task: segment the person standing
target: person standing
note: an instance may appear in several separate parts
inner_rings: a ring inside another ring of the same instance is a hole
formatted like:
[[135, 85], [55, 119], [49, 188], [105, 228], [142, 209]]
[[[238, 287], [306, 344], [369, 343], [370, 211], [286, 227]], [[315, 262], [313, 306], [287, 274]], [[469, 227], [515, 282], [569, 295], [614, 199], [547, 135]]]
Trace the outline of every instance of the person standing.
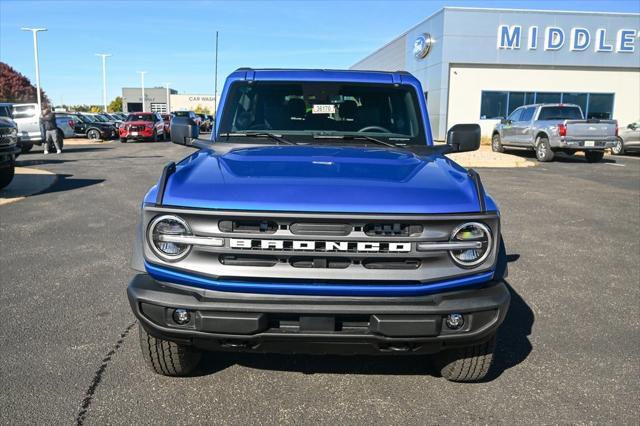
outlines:
[[43, 142], [44, 152], [45, 155], [48, 154], [49, 141], [52, 140], [55, 146], [58, 155], [61, 153], [61, 149], [60, 145], [59, 136], [57, 128], [55, 113], [53, 113], [49, 107], [45, 107], [42, 114], [41, 119], [44, 126], [45, 132], [45, 138]]

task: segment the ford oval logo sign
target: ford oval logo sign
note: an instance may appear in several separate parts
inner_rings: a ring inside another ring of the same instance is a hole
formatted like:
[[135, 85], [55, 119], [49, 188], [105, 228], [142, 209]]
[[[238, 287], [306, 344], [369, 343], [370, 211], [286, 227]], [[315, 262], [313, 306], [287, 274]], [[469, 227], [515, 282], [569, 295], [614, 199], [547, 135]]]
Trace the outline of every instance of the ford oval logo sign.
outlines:
[[431, 37], [429, 33], [423, 33], [416, 38], [414, 42], [413, 55], [418, 59], [422, 59], [426, 57], [430, 51], [432, 43]]

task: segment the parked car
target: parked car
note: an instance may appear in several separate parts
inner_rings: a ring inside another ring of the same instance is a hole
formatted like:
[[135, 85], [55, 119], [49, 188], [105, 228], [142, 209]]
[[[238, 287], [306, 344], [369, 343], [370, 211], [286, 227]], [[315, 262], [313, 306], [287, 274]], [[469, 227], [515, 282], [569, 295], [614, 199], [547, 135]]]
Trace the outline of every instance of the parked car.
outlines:
[[541, 162], [552, 161], [556, 152], [563, 152], [572, 154], [578, 151], [583, 151], [588, 162], [598, 162], [602, 160], [605, 149], [613, 147], [617, 141], [618, 129], [616, 120], [585, 119], [581, 109], [578, 105], [570, 104], [537, 104], [522, 106], [516, 109], [506, 118], [496, 125], [492, 135], [492, 149], [496, 152], [503, 152], [505, 147], [511, 147], [531, 149], [535, 151], [536, 157]]
[[[10, 184], [13, 179], [15, 172], [15, 164], [16, 156], [20, 153], [20, 149], [17, 145], [18, 138], [17, 136], [18, 132], [17, 127], [11, 116], [12, 112], [6, 104], [0, 104], [0, 190]], [[9, 114], [8, 116], [4, 114]]]
[[164, 130], [167, 135], [170, 135], [170, 124], [172, 116], [172, 114], [166, 113], [162, 113], [161, 116], [163, 120], [164, 124]]
[[[477, 172], [465, 169], [446, 157], [446, 153], [478, 150], [482, 133], [479, 124], [457, 124], [447, 132], [447, 145], [433, 144], [423, 88], [418, 80], [406, 71], [393, 73], [310, 70], [251, 71], [242, 69], [232, 73], [224, 87], [224, 117], [210, 143], [197, 142], [201, 149], [178, 163], [167, 163], [156, 185], [148, 191], [142, 204], [135, 238], [132, 264], [137, 273], [128, 286], [129, 303], [138, 320], [142, 355], [155, 373], [173, 376], [187, 375], [196, 368], [204, 351], [370, 354], [405, 356], [432, 354], [440, 375], [452, 381], [478, 381], [486, 377], [492, 363], [497, 331], [509, 308], [510, 292], [504, 280], [507, 258], [500, 232], [500, 212], [492, 197], [486, 193]], [[194, 127], [192, 119], [174, 116], [171, 139], [183, 145], [182, 127]]]
[[172, 113], [174, 117], [184, 117], [192, 119], [196, 124], [200, 127], [202, 123], [202, 119], [199, 115], [192, 111], [175, 111]]
[[[13, 111], [14, 120], [18, 128], [19, 145], [23, 154], [31, 150], [34, 144], [41, 145], [44, 133], [40, 125], [40, 114], [36, 103], [28, 104], [13, 104]], [[73, 123], [70, 123], [63, 113], [55, 113], [59, 140], [62, 148], [64, 144], [64, 138], [70, 138], [74, 136]]]
[[157, 113], [138, 112], [130, 114], [119, 129], [119, 135], [121, 143], [125, 143], [129, 140], [150, 140], [155, 142], [161, 139], [167, 140], [168, 133], [165, 133], [165, 126], [163, 118]]
[[640, 120], [629, 124], [619, 133], [616, 143], [611, 150], [614, 155], [621, 155], [627, 152], [636, 152], [640, 151]]
[[112, 124], [95, 120], [92, 116], [82, 113], [68, 113], [67, 116], [74, 121], [74, 132], [75, 136], [87, 137], [89, 139], [95, 140], [100, 139], [105, 140], [109, 140], [117, 135], [115, 128]]
[[200, 127], [201, 131], [208, 132], [211, 130], [211, 122], [206, 114], [196, 114], [200, 119]]

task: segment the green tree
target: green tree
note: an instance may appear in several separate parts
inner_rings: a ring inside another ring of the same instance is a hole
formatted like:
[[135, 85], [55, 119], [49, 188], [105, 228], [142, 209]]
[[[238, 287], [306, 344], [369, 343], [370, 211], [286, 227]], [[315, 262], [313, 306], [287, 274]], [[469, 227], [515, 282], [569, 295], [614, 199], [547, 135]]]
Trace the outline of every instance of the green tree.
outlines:
[[122, 108], [123, 106], [122, 101], [122, 97], [118, 96], [108, 105], [108, 112], [122, 112]]
[[211, 113], [209, 108], [207, 107], [202, 107], [199, 103], [194, 110], [195, 113], [200, 114], [205, 114], [210, 115]]
[[92, 105], [89, 109], [89, 112], [94, 113], [98, 113], [103, 112], [101, 107], [96, 105]]

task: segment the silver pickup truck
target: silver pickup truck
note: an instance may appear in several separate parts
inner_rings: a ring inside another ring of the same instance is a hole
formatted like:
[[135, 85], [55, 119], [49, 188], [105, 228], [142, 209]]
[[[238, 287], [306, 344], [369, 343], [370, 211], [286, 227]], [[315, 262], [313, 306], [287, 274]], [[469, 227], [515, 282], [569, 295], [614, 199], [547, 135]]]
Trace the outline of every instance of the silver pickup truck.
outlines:
[[506, 118], [496, 125], [492, 135], [492, 149], [496, 152], [503, 152], [505, 147], [511, 147], [531, 149], [535, 151], [538, 161], [545, 162], [552, 161], [556, 152], [563, 152], [572, 154], [578, 151], [583, 151], [588, 162], [598, 162], [602, 160], [605, 148], [611, 148], [616, 144], [618, 129], [616, 120], [584, 119], [582, 111], [578, 105], [570, 104], [537, 104], [522, 106], [516, 109]]

